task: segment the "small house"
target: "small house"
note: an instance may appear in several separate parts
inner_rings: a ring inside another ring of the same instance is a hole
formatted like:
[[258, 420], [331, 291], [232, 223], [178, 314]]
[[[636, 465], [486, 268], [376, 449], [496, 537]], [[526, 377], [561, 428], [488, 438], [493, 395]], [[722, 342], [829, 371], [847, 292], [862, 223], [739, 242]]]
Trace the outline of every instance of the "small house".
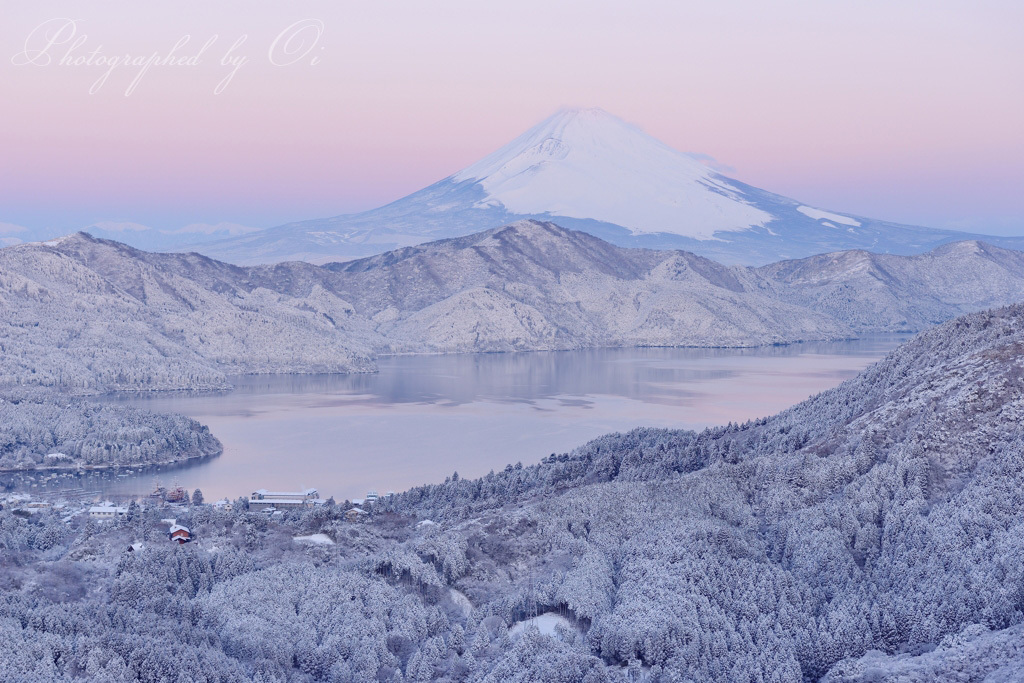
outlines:
[[192, 539], [191, 533], [189, 528], [181, 525], [175, 524], [169, 528], [168, 535], [169, 539], [173, 542], [176, 542], [180, 545], [191, 541]]
[[368, 513], [364, 510], [354, 506], [345, 512], [345, 519], [349, 522], [360, 522]]

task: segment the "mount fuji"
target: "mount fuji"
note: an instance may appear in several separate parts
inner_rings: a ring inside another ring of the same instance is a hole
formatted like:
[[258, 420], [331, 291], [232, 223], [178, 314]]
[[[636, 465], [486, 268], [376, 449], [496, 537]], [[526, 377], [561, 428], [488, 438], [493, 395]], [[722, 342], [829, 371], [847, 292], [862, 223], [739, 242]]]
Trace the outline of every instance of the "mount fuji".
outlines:
[[411, 195], [370, 211], [296, 223], [189, 247], [214, 258], [243, 265], [288, 260], [302, 260], [317, 263], [350, 260], [439, 239], [457, 237], [526, 219], [550, 221], [603, 238], [619, 246], [685, 250], [729, 264], [755, 265], [839, 250], [862, 249], [880, 253], [911, 254], [925, 252], [947, 242], [978, 238], [1008, 248], [1024, 248], [1024, 238], [1002, 238], [897, 224], [812, 207], [721, 175], [694, 155], [682, 153], [601, 109], [565, 109], [546, 119], [500, 149], [467, 168]]

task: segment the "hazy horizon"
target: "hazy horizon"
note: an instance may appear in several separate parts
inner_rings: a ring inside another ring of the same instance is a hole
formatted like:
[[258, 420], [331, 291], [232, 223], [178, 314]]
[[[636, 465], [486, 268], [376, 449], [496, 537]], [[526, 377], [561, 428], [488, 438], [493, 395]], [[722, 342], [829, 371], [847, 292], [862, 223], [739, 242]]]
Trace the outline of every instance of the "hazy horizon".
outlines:
[[[1024, 92], [1024, 44], [1013, 35], [1024, 20], [1024, 9], [1007, 2], [974, 7], [953, 2], [843, 7], [790, 2], [765, 7], [750, 1], [712, 7], [690, 3], [649, 2], [625, 8], [613, 3], [522, 3], [506, 8], [459, 2], [427, 6], [409, 2], [380, 7], [311, 2], [299, 8], [234, 2], [166, 7], [113, 2], [85, 7], [65, 1], [10, 6], [0, 36], [7, 53], [0, 71], [5, 94], [0, 239], [17, 237], [16, 225], [74, 231], [99, 221], [139, 223], [161, 229], [225, 222], [257, 227], [371, 209], [437, 181], [480, 159], [563, 106], [600, 106], [681, 151], [710, 155], [730, 177], [819, 207], [898, 222], [992, 234], [1024, 234], [1024, 129]], [[215, 36], [195, 66], [154, 65], [131, 87], [140, 67], [119, 66], [96, 88], [106, 67], [74, 61], [128, 54], [165, 56], [187, 35], [176, 56], [194, 56]], [[50, 48], [50, 63], [27, 63], [42, 50], [37, 26], [56, 18], [74, 18], [75, 36]], [[292, 56], [286, 38], [277, 42], [279, 60], [303, 57], [287, 67], [271, 65], [267, 51], [288, 26], [297, 26]], [[228, 82], [231, 56], [248, 59]]]

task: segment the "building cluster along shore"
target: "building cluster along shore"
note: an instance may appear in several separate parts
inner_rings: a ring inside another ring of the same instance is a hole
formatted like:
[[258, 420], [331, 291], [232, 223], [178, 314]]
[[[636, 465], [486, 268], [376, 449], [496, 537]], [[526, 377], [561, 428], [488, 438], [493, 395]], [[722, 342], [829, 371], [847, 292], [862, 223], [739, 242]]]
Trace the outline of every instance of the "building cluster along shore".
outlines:
[[[396, 494], [391, 490], [382, 496], [372, 489], [363, 497], [336, 503], [333, 497], [323, 498], [315, 487], [297, 491], [272, 491], [260, 489], [233, 500], [226, 497], [209, 503], [205, 502], [200, 488], [191, 493], [177, 484], [168, 489], [157, 484], [148, 496], [122, 496], [116, 501], [108, 499], [84, 501], [82, 491], [73, 489], [36, 494], [13, 492], [0, 496], [0, 511], [7, 510], [22, 516], [30, 516], [48, 512], [58, 514], [66, 523], [81, 515], [98, 524], [129, 521], [135, 515], [152, 510], [181, 513], [204, 508], [232, 513], [238, 506], [247, 511], [260, 512], [272, 517], [278, 517], [290, 512], [322, 506], [341, 506], [345, 509], [344, 518], [354, 523], [368, 517], [377, 503]], [[176, 517], [161, 520], [168, 525], [168, 539], [180, 543], [190, 542], [195, 539], [190, 529], [178, 523]]]

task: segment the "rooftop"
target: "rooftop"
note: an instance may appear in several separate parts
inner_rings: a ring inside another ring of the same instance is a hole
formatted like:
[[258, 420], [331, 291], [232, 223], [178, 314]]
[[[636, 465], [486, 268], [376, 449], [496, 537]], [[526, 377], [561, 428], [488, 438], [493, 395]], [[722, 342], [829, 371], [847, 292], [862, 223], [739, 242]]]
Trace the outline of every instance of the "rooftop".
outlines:
[[303, 491], [294, 492], [280, 491], [269, 491], [265, 489], [259, 489], [253, 492], [266, 497], [280, 497], [303, 496], [314, 496], [318, 495], [317, 489], [313, 488], [310, 488]]
[[101, 505], [99, 506], [93, 506], [89, 508], [89, 513], [95, 512], [99, 513], [101, 512], [114, 514], [120, 512], [127, 512], [127, 507], [123, 507], [107, 505]]
[[263, 504], [301, 505], [311, 501], [305, 500], [298, 500], [294, 498], [286, 498], [264, 497], [263, 498], [250, 501], [250, 503]]

